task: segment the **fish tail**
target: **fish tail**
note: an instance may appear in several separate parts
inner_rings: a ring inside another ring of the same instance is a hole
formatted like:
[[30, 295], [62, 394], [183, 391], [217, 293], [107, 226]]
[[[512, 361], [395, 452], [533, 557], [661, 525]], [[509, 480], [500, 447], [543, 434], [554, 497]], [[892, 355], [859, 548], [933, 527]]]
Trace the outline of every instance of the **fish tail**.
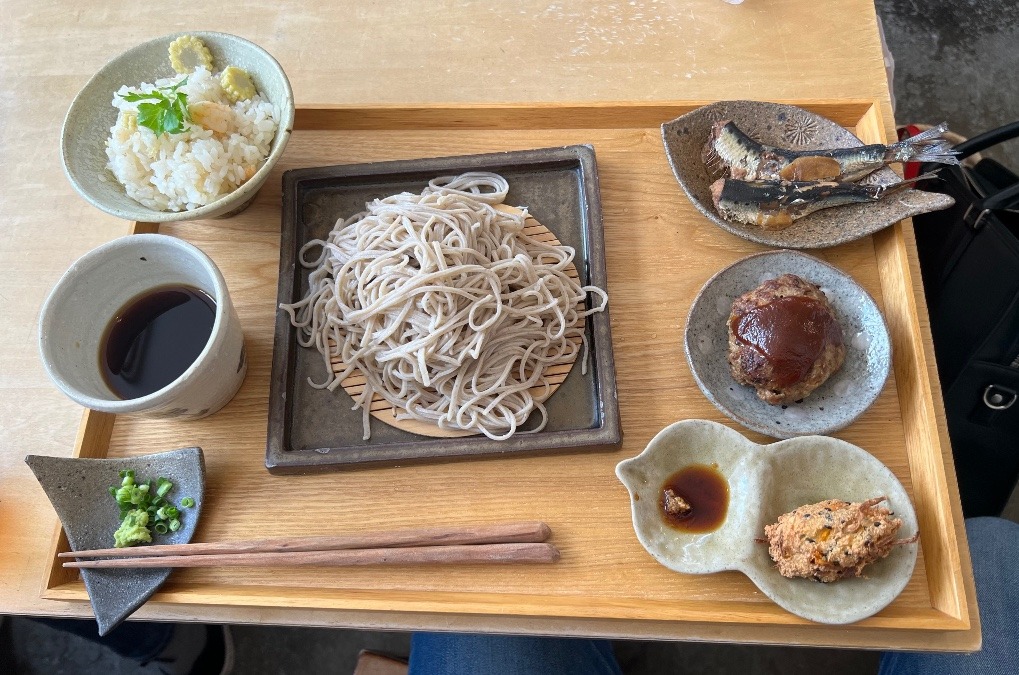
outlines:
[[911, 161], [939, 163], [953, 165], [957, 165], [960, 163], [957, 156], [958, 154], [947, 140], [943, 142], [933, 144], [928, 147], [920, 149]]
[[950, 142], [942, 136], [948, 129], [948, 123], [944, 122], [921, 133], [889, 146], [885, 152], [885, 162], [931, 162], [958, 165], [957, 153], [953, 150]]
[[948, 131], [948, 122], [943, 122], [905, 140], [909, 141], [922, 143], [940, 140], [944, 140], [942, 137], [944, 133]]

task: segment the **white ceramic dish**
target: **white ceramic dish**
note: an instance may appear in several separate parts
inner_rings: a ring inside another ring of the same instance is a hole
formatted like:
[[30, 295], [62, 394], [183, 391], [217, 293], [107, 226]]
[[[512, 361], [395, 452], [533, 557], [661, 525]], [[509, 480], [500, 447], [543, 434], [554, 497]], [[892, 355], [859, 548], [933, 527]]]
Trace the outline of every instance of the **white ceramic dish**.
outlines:
[[[827, 584], [805, 579], [787, 579], [778, 573], [765, 545], [754, 540], [764, 536], [764, 527], [797, 507], [831, 498], [857, 502], [887, 495], [889, 507], [903, 522], [899, 538], [908, 538], [918, 531], [917, 517], [904, 487], [887, 467], [861, 448], [840, 440], [821, 436], [801, 437], [761, 446], [723, 425], [705, 420], [685, 420], [671, 425], [655, 436], [639, 456], [618, 463], [616, 473], [630, 493], [633, 524], [638, 540], [655, 559], [669, 569], [690, 575], [735, 570], [745, 573], [761, 591], [786, 610], [812, 621], [830, 624], [853, 623], [876, 613], [893, 601], [908, 583], [916, 563], [918, 544], [898, 545], [888, 557], [866, 568], [865, 576]], [[708, 533], [692, 534], [680, 532], [665, 523], [657, 506], [662, 485], [671, 474], [691, 464], [715, 464], [729, 483], [730, 499], [726, 517], [719, 529]]]
[[[720, 271], [705, 284], [692, 304], [687, 320], [684, 343], [688, 364], [702, 392], [723, 413], [748, 428], [776, 438], [832, 433], [847, 426], [860, 416], [878, 397], [888, 377], [891, 361], [891, 342], [879, 308], [869, 294], [847, 274], [823, 261], [800, 252], [780, 250], [751, 255]], [[727, 321], [734, 299], [768, 280], [786, 273], [793, 273], [821, 287], [831, 303], [842, 330], [847, 352], [843, 366], [824, 383], [800, 402], [778, 407], [762, 401], [752, 387], [739, 384], [731, 375], [727, 359], [728, 345]]]

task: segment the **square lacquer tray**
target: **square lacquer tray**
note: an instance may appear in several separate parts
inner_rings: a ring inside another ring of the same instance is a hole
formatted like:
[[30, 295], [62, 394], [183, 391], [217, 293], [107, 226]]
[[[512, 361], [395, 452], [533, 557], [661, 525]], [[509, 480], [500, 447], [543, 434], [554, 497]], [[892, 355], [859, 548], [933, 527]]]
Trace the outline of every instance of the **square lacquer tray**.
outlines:
[[[319, 351], [300, 346], [289, 316], [281, 310], [276, 319], [265, 466], [277, 473], [346, 467], [362, 464], [514, 453], [543, 453], [567, 450], [617, 450], [621, 441], [617, 391], [612, 356], [609, 309], [586, 317], [584, 328], [587, 346], [560, 382], [560, 368], [551, 369], [550, 378], [558, 387], [544, 403], [548, 421], [539, 432], [534, 429], [542, 414], [532, 413], [520, 432], [507, 439], [495, 440], [482, 435], [429, 437], [415, 433], [423, 424], [403, 425], [395, 422], [391, 407], [377, 393], [372, 404], [371, 437], [364, 439], [361, 409], [354, 409], [352, 395], [340, 387], [333, 391], [310, 386], [309, 381], [323, 382], [327, 371]], [[283, 175], [283, 202], [278, 303], [293, 303], [308, 295], [308, 271], [298, 259], [308, 241], [325, 239], [336, 223], [364, 210], [366, 202], [404, 192], [419, 194], [433, 178], [475, 171], [495, 171], [508, 180], [507, 206], [525, 206], [536, 224], [576, 251], [574, 264], [580, 284], [606, 287], [606, 269], [598, 175], [594, 148], [587, 145], [290, 170]], [[351, 390], [355, 396], [363, 385]]]

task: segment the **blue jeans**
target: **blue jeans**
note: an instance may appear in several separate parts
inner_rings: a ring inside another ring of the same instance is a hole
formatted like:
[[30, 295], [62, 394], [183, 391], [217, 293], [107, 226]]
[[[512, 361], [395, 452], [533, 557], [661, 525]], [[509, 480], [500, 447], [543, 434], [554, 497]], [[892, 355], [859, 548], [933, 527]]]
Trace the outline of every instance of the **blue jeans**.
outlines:
[[888, 652], [882, 657], [879, 675], [938, 675], [963, 672], [969, 675], [1001, 675], [1019, 671], [1019, 579], [1016, 562], [1019, 557], [1019, 524], [999, 518], [981, 517], [966, 520], [966, 526], [973, 566], [983, 641], [981, 651], [974, 654], [949, 654]]
[[517, 675], [622, 675], [613, 653], [611, 643], [607, 640], [457, 634], [451, 633], [414, 633], [412, 639], [409, 671], [408, 675]]
[[[1019, 586], [1015, 562], [1019, 557], [1019, 524], [997, 518], [977, 518], [966, 521], [983, 632], [983, 649], [975, 654], [927, 653], [887, 653], [882, 656], [880, 675], [942, 675], [952, 673], [1002, 675], [1019, 670]], [[466, 675], [476, 673], [491, 675], [619, 675], [621, 671], [613, 655], [610, 642], [603, 640], [426, 633], [415, 633], [412, 638], [409, 675]]]

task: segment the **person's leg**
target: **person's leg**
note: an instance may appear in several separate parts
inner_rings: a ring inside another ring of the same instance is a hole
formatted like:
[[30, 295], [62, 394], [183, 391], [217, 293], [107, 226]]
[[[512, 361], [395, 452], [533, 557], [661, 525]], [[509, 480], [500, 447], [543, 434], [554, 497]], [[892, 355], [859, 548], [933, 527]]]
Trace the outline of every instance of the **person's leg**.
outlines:
[[224, 626], [209, 626], [201, 624], [180, 624], [145, 622], [125, 622], [104, 636], [99, 636], [95, 622], [91, 620], [38, 618], [33, 620], [57, 630], [73, 634], [108, 648], [122, 657], [144, 666], [150, 664], [159, 672], [169, 675], [187, 674], [204, 675], [219, 675], [231, 671], [233, 663], [233, 644], [228, 628]]
[[621, 671], [615, 659], [610, 641], [604, 640], [440, 633], [413, 633], [408, 675], [472, 675], [480, 672], [489, 675], [541, 675], [545, 673], [559, 675], [621, 675]]
[[95, 621], [78, 619], [48, 619], [40, 618], [34, 620], [46, 626], [84, 638], [94, 643], [105, 645], [122, 657], [143, 663], [150, 660], [163, 651], [170, 642], [174, 631], [174, 624], [126, 622], [117, 627], [105, 636], [99, 636]]
[[974, 654], [887, 652], [882, 657], [879, 675], [938, 675], [952, 673], [966, 673], [972, 675], [1001, 675], [1019, 670], [1019, 627], [1016, 622], [1019, 617], [1019, 584], [1015, 583], [1016, 575], [1016, 561], [1019, 557], [1019, 524], [999, 518], [984, 518], [967, 519], [966, 526], [973, 567], [983, 639], [982, 649]]

